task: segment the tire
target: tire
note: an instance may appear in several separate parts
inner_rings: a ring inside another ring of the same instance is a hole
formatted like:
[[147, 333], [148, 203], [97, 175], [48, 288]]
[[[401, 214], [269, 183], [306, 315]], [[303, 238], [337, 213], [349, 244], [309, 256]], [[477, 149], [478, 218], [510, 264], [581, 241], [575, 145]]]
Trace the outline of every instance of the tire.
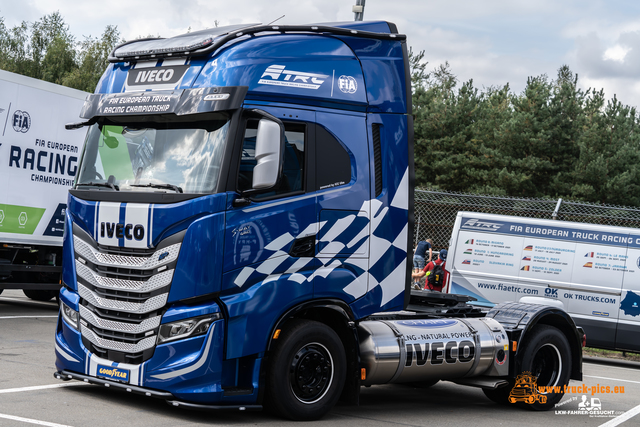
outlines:
[[524, 404], [528, 408], [534, 410], [548, 410], [561, 400], [564, 394], [564, 387], [569, 383], [571, 370], [571, 350], [567, 339], [561, 331], [554, 327], [545, 325], [537, 325], [532, 330], [522, 349], [522, 359], [521, 368], [522, 372], [529, 372], [537, 379], [537, 387], [552, 386], [559, 391], [553, 392], [541, 393], [547, 400], [542, 404], [542, 398], [531, 404]]
[[294, 319], [286, 324], [282, 329], [279, 339], [274, 341], [275, 347], [269, 356], [265, 397], [265, 407], [275, 414], [292, 420], [315, 420], [320, 418], [332, 409], [339, 398], [343, 388], [346, 375], [346, 359], [344, 347], [339, 337], [331, 328], [317, 321]]
[[[518, 405], [534, 410], [547, 410], [553, 408], [556, 403], [560, 401], [564, 393], [564, 386], [569, 383], [571, 368], [571, 351], [567, 339], [557, 328], [545, 325], [536, 325], [528, 335], [521, 350], [522, 360], [520, 371], [516, 376], [527, 371], [538, 378], [536, 386], [555, 386], [560, 388], [559, 393], [548, 393], [536, 396], [529, 396], [529, 403], [518, 402]], [[516, 382], [512, 379], [507, 386], [494, 389], [483, 389], [484, 394], [493, 402], [504, 405], [514, 404], [518, 401], [514, 398], [510, 397], [510, 393]]]
[[57, 295], [60, 291], [48, 290], [43, 290], [23, 289], [23, 293], [29, 298], [36, 301], [42, 301], [44, 302], [49, 301]]

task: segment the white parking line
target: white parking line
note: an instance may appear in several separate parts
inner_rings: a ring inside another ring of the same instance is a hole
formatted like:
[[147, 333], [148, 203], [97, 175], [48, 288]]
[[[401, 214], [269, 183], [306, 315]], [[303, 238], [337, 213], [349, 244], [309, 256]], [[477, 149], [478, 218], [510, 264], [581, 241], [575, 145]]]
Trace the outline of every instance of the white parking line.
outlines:
[[615, 418], [601, 425], [600, 427], [614, 427], [619, 425], [640, 413], [640, 404], [630, 410]]
[[0, 389], [0, 394], [7, 393], [11, 393], [29, 391], [48, 389], [58, 388], [65, 387], [83, 385], [89, 385], [83, 382], [71, 382], [67, 383], [62, 383], [52, 384], [40, 386], [35, 386], [18, 388], [8, 389]]
[[584, 363], [588, 363], [592, 366], [589, 367], [594, 367], [599, 366], [601, 367], [606, 366], [607, 370], [608, 369], [627, 370], [628, 371], [638, 372], [638, 368], [632, 367], [628, 367], [614, 366], [602, 364], [587, 362], [582, 362]]
[[612, 378], [604, 377], [597, 376], [583, 375], [584, 377], [600, 379], [615, 381], [627, 382], [631, 383], [640, 384], [640, 381], [635, 381]]
[[20, 417], [3, 414], [0, 414], [0, 418], [2, 418], [17, 421], [34, 424], [39, 425], [53, 427], [69, 427], [71, 426], [65, 425], [37, 420]]
[[35, 316], [6, 316], [0, 317], [0, 319], [5, 319], [24, 318], [56, 318], [59, 316], [55, 315], [49, 315], [37, 316], [33, 315]]

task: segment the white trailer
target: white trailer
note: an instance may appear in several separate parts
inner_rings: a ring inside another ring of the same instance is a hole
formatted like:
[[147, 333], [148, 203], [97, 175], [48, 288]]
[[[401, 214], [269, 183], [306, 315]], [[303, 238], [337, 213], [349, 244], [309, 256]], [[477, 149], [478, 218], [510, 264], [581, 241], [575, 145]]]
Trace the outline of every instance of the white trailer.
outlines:
[[26, 295], [33, 299], [47, 300], [55, 296], [59, 287], [62, 262], [62, 240], [68, 189], [72, 186], [77, 169], [85, 134], [82, 130], [66, 131], [65, 124], [78, 120], [79, 114], [88, 93], [0, 70], [0, 293], [5, 289], [23, 289]]
[[640, 342], [637, 338], [640, 331], [640, 229], [466, 212], [459, 212], [453, 229], [447, 266], [451, 276], [447, 292], [468, 295], [477, 299], [473, 304], [489, 307], [502, 302], [533, 302], [562, 306], [586, 332], [588, 346], [640, 352]]

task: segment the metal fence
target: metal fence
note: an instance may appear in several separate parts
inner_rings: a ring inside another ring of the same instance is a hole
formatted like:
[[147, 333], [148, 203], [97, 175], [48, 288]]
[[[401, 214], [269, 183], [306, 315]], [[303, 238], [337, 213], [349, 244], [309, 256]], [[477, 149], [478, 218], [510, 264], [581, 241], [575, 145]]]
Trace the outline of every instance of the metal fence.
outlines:
[[463, 211], [508, 215], [532, 218], [551, 219], [567, 221], [640, 228], [640, 209], [621, 206], [566, 201], [562, 199], [549, 199], [505, 197], [416, 189], [415, 194], [415, 227], [414, 242], [430, 238], [433, 243], [434, 250], [447, 249], [457, 213]]

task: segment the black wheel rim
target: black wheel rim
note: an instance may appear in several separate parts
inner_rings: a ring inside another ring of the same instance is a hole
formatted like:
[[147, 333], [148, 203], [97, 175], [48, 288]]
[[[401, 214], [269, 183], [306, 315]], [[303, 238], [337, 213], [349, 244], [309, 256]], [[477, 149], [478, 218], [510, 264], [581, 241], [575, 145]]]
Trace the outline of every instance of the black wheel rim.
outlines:
[[536, 382], [537, 386], [554, 386], [558, 385], [559, 380], [562, 370], [562, 361], [560, 353], [556, 346], [552, 344], [544, 344], [538, 351], [533, 359], [531, 372], [533, 376], [537, 378]]
[[316, 343], [310, 343], [301, 348], [294, 356], [291, 364], [289, 376], [291, 388], [295, 397], [301, 402], [308, 404], [314, 403], [321, 399], [327, 392], [331, 385], [333, 377], [333, 362], [330, 352], [322, 344]]

